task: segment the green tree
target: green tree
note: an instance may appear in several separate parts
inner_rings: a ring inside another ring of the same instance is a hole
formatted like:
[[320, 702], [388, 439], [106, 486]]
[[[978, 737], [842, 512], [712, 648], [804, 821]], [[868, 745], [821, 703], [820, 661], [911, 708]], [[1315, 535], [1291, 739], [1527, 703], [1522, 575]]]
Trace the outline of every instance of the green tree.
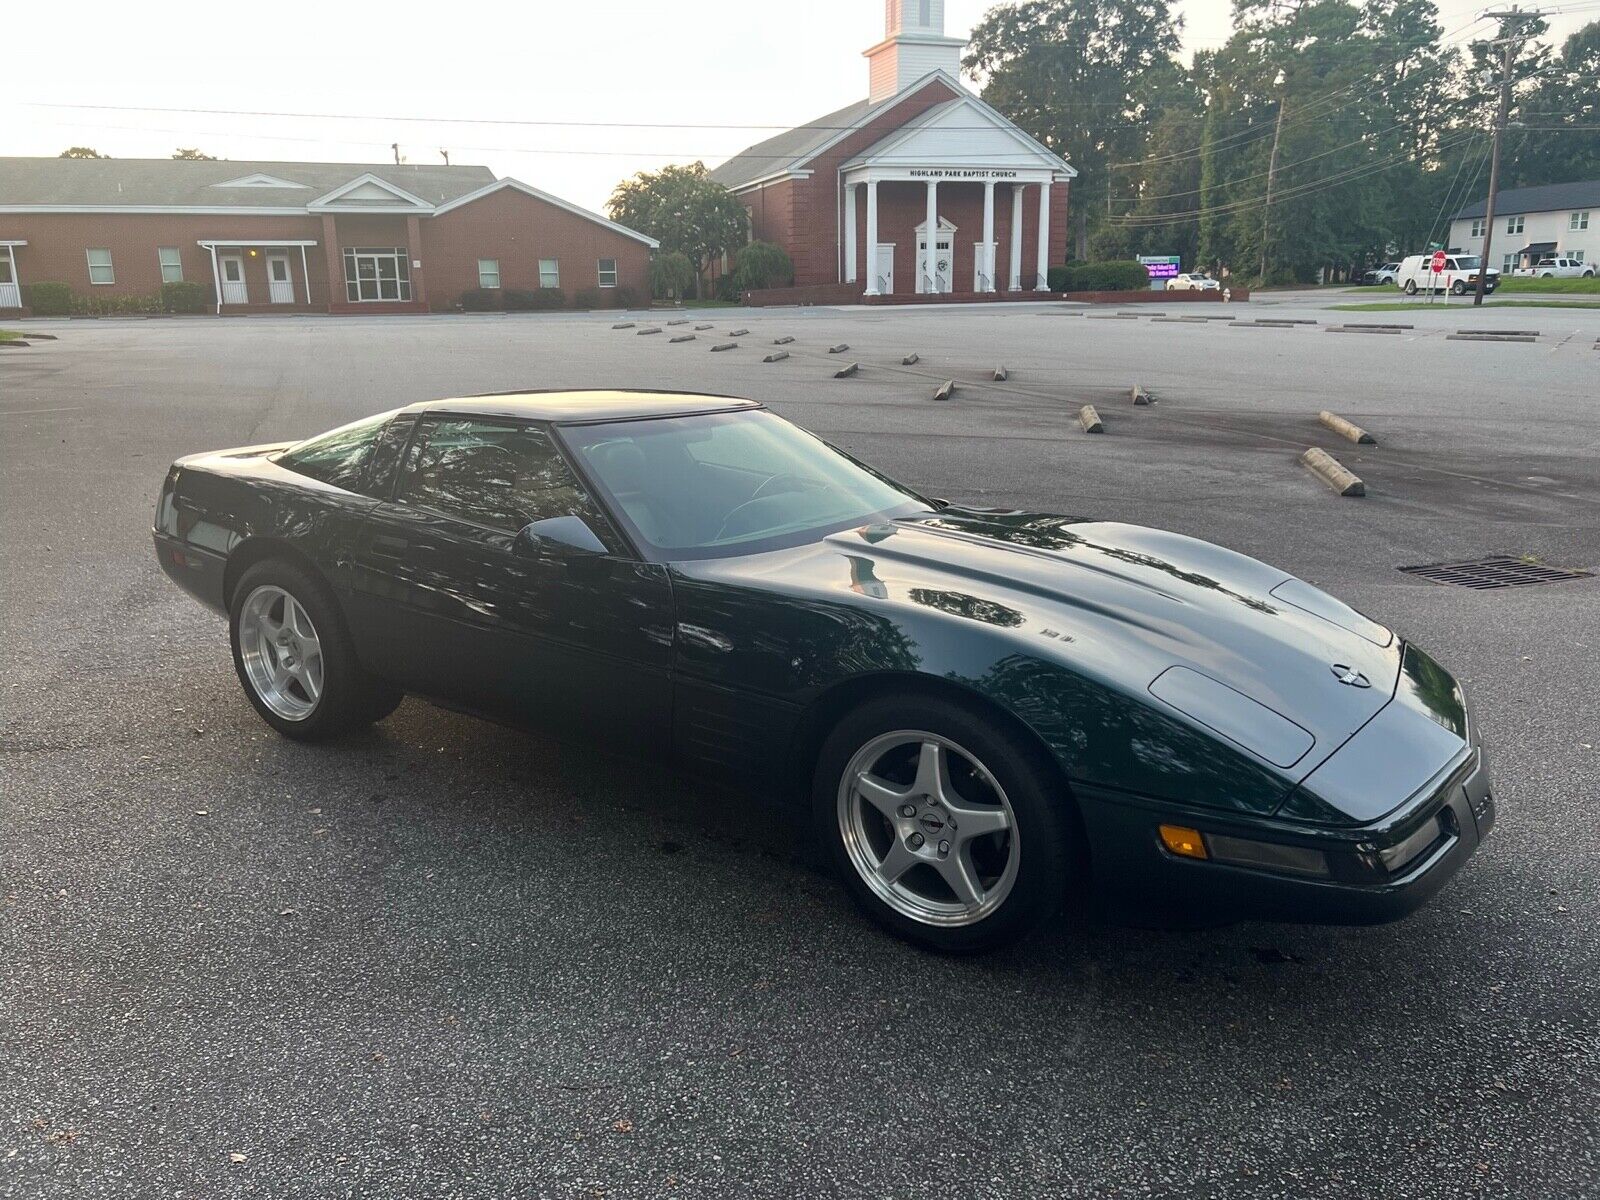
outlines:
[[782, 248], [769, 242], [756, 241], [739, 248], [734, 273], [734, 284], [740, 291], [787, 286], [793, 282], [794, 272], [792, 260]]
[[662, 250], [682, 252], [693, 267], [697, 292], [700, 277], [711, 260], [743, 244], [748, 227], [748, 214], [742, 203], [723, 186], [709, 179], [703, 163], [697, 162], [688, 166], [669, 166], [655, 172], [642, 172], [617, 184], [606, 206], [611, 219], [660, 240]]
[[65, 159], [107, 159], [112, 156], [102, 154], [93, 148], [82, 146], [72, 146], [63, 151], [58, 157]]
[[694, 282], [695, 275], [694, 268], [686, 255], [679, 251], [660, 250], [653, 256], [650, 264], [649, 277], [652, 294], [658, 298], [674, 298], [683, 296]]
[[1109, 164], [1140, 159], [1153, 118], [1175, 99], [1181, 101], [1185, 74], [1178, 60], [1180, 23], [1165, 0], [1029, 0], [1017, 5], [1000, 5], [990, 10], [973, 32], [964, 68], [983, 82], [983, 98], [1028, 133], [1072, 163], [1079, 173], [1072, 191], [1091, 230], [1106, 217], [1104, 200], [1123, 193], [1126, 177], [1112, 175]]
[[217, 161], [217, 157], [207, 154], [196, 148], [177, 148], [171, 156], [172, 160], [197, 161]]

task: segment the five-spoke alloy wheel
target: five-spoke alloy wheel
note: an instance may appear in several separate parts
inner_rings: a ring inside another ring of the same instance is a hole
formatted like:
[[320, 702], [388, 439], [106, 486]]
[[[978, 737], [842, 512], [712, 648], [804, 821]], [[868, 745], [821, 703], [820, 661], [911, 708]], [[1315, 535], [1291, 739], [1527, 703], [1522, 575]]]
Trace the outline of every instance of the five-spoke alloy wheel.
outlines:
[[303, 740], [320, 740], [380, 720], [396, 708], [405, 695], [399, 688], [368, 673], [358, 661], [337, 602], [322, 578], [294, 563], [267, 558], [246, 570], [232, 592], [230, 633], [236, 669], [247, 696], [263, 719], [284, 735]]
[[845, 882], [868, 915], [901, 936], [936, 950], [959, 952], [984, 950], [1014, 939], [1060, 906], [1071, 882], [1076, 819], [1064, 782], [1041, 750], [996, 716], [943, 697], [887, 697], [866, 703], [843, 718], [822, 745], [813, 788], [813, 819]]

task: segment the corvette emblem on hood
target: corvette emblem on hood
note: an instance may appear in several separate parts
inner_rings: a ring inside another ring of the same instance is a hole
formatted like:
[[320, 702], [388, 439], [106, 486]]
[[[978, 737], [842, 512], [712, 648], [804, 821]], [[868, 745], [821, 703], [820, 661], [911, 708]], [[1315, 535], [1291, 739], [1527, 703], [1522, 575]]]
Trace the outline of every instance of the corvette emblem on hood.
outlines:
[[1359, 688], [1371, 688], [1371, 682], [1363, 673], [1343, 664], [1333, 664], [1330, 669], [1338, 681], [1342, 684]]

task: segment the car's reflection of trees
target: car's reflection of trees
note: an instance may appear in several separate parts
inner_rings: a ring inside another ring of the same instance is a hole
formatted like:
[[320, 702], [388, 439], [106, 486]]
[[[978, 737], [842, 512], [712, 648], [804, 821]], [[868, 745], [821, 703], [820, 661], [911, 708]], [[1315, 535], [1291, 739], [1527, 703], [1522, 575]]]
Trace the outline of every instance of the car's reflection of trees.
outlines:
[[937, 589], [912, 588], [907, 594], [914, 603], [946, 612], [952, 615], [996, 626], [1014, 628], [1022, 625], [1026, 621], [1023, 613], [1004, 604], [960, 592]]
[[1275, 774], [1217, 740], [1164, 715], [1135, 698], [1082, 676], [1063, 665], [1018, 654], [997, 661], [978, 682], [979, 690], [1006, 705], [1031, 726], [1057, 755], [1071, 779], [1157, 797], [1257, 813], [1269, 811], [1281, 800], [1286, 785]]
[[938, 518], [929, 519], [925, 524], [968, 533], [987, 533], [1002, 540], [1033, 548], [1058, 552], [1084, 549], [1132, 565], [1159, 571], [1197, 587], [1215, 591], [1251, 608], [1266, 613], [1275, 613], [1279, 610], [1269, 602], [1233, 591], [1219, 581], [1198, 572], [1184, 569], [1155, 555], [1101, 543], [1085, 537], [1069, 527], [1069, 518], [1038, 516], [1020, 522], [964, 518], [956, 521]]

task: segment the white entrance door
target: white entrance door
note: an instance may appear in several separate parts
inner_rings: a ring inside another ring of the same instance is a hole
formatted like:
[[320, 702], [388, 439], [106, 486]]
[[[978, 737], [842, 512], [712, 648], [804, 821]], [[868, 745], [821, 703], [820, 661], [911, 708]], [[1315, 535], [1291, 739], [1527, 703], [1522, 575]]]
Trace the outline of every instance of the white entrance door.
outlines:
[[239, 255], [224, 255], [219, 257], [218, 261], [221, 278], [222, 302], [226, 304], [247, 304], [249, 300], [245, 278], [243, 257]]
[[917, 255], [918, 279], [916, 289], [918, 293], [936, 292], [947, 293], [953, 291], [953, 228], [941, 224], [934, 245], [934, 255], [929, 260], [926, 224], [918, 228]]
[[895, 243], [879, 243], [877, 250], [878, 291], [882, 294], [889, 295], [894, 292], [894, 257]]
[[290, 261], [287, 255], [272, 254], [267, 257], [270, 302], [274, 304], [292, 304], [295, 300], [295, 290], [290, 268]]
[[15, 272], [13, 247], [3, 245], [0, 249], [0, 309], [21, 307], [20, 285]]
[[998, 290], [993, 278], [997, 243], [990, 243], [986, 246], [981, 242], [974, 242], [974, 292], [984, 292]]

